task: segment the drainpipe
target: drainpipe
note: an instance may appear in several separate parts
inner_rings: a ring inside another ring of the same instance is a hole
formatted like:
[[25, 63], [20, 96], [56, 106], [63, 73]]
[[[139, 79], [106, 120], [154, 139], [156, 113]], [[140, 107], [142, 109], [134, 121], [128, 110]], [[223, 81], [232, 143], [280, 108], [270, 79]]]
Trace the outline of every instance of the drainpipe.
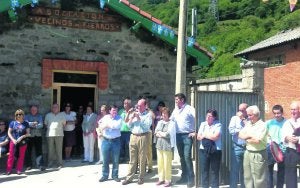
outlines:
[[177, 53], [176, 72], [176, 86], [175, 93], [186, 93], [186, 36], [185, 38], [186, 32], [186, 27], [187, 7], [187, 0], [181, 0], [180, 3], [179, 17], [178, 36]]

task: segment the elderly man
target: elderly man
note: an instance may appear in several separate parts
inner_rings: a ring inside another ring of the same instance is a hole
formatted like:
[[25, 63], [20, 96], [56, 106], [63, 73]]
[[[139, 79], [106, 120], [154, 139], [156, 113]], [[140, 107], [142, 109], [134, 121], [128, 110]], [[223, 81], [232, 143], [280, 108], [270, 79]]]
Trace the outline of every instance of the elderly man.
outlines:
[[125, 119], [126, 122], [128, 122], [128, 126], [132, 132], [129, 145], [130, 155], [129, 170], [128, 174], [126, 178], [122, 183], [124, 185], [131, 183], [134, 177], [137, 167], [137, 162], [139, 162], [139, 167], [140, 167], [138, 183], [140, 185], [144, 183], [145, 170], [146, 166], [146, 158], [147, 154], [148, 142], [147, 135], [149, 131], [152, 124], [152, 119], [151, 114], [147, 111], [146, 106], [146, 99], [139, 99], [137, 106], [137, 111], [130, 109]]
[[282, 130], [282, 139], [286, 147], [286, 151], [284, 163], [285, 163], [285, 173], [286, 187], [289, 188], [293, 188], [297, 187], [297, 165], [300, 161], [300, 156], [299, 149], [297, 153], [297, 148], [299, 144], [300, 128], [299, 124], [300, 112], [300, 101], [294, 101], [290, 106], [290, 108], [291, 118], [287, 120], [286, 121], [283, 125]]
[[266, 150], [267, 144], [267, 130], [264, 122], [260, 118], [260, 112], [258, 107], [256, 105], [252, 106], [249, 106], [246, 110], [249, 121], [247, 122], [245, 126], [239, 133], [239, 138], [246, 140], [246, 150], [244, 154], [244, 160], [243, 164], [244, 170], [244, 180], [246, 188], [251, 188], [255, 187], [258, 188], [262, 188], [267, 187], [267, 154]]
[[179, 93], [175, 95], [175, 100], [176, 106], [172, 113], [170, 119], [176, 123], [176, 143], [180, 160], [182, 172], [180, 180], [175, 183], [180, 184], [187, 184], [187, 187], [194, 187], [194, 173], [192, 159], [191, 155], [191, 151], [193, 143], [193, 138], [195, 135], [195, 109], [191, 106], [186, 103], [186, 97], [183, 93]]
[[38, 167], [39, 167], [41, 171], [45, 170], [44, 163], [42, 155], [43, 155], [42, 148], [43, 140], [42, 135], [43, 137], [43, 120], [42, 115], [38, 113], [38, 106], [33, 104], [30, 108], [30, 114], [29, 114], [25, 116], [25, 122], [26, 120], [29, 124], [30, 130], [31, 135], [28, 141], [29, 141], [27, 147], [25, 159], [25, 163], [28, 171], [29, 170], [33, 167], [31, 155], [32, 157], [32, 152], [33, 146], [35, 149], [35, 155], [38, 162], [39, 160]]
[[64, 130], [63, 129], [66, 124], [66, 120], [65, 116], [61, 113], [60, 112], [59, 105], [55, 102], [52, 106], [52, 110], [45, 116], [45, 120], [44, 122], [47, 127], [47, 133], [46, 133], [48, 148], [48, 167], [50, 167], [51, 168], [55, 160], [57, 163], [57, 167], [60, 168], [62, 167], [63, 163], [62, 157], [63, 143]]
[[245, 148], [246, 143], [245, 140], [239, 138], [238, 135], [245, 125], [245, 123], [247, 120], [247, 114], [246, 109], [249, 105], [245, 103], [241, 103], [239, 106], [238, 113], [240, 113], [240, 116], [236, 115], [231, 118], [230, 123], [228, 128], [229, 132], [232, 136], [232, 151], [231, 156], [230, 177], [230, 187], [232, 188], [236, 188], [240, 178], [240, 180], [241, 188], [245, 187], [243, 179], [244, 178], [243, 167], [243, 163]]

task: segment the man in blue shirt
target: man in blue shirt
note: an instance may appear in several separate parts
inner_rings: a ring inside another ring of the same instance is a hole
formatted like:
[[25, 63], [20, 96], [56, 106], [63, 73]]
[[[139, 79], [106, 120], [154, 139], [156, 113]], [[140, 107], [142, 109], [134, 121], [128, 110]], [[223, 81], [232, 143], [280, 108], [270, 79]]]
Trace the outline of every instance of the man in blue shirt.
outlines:
[[[266, 124], [269, 136], [268, 139], [267, 152], [268, 150], [268, 159], [269, 179], [269, 188], [273, 188], [273, 171], [274, 165], [276, 162], [274, 159], [270, 150], [270, 142], [273, 141], [277, 143], [279, 145], [283, 152], [285, 152], [285, 146], [283, 145], [282, 138], [282, 127], [286, 120], [283, 116], [283, 107], [280, 105], [274, 105], [272, 109], [273, 115], [274, 113], [274, 118], [266, 122]], [[277, 179], [276, 188], [283, 188], [284, 180], [285, 173], [283, 172], [285, 171], [284, 162], [277, 163], [277, 165], [278, 170], [277, 173]]]
[[122, 119], [118, 114], [118, 108], [114, 105], [112, 105], [109, 110], [109, 114], [104, 116], [99, 126], [101, 130], [103, 138], [102, 144], [101, 148], [103, 157], [102, 176], [99, 182], [103, 182], [107, 180], [108, 180], [109, 172], [109, 165], [110, 157], [111, 157], [113, 165], [112, 172], [112, 177], [116, 182], [120, 182], [119, 178], [118, 177], [119, 163], [120, 145], [120, 140], [121, 134], [120, 130], [122, 123]]
[[238, 137], [238, 134], [244, 126], [247, 120], [247, 114], [246, 110], [248, 106], [249, 105], [245, 103], [241, 103], [239, 106], [239, 110], [237, 114], [231, 118], [231, 120], [228, 128], [229, 132], [232, 136], [232, 151], [231, 156], [230, 177], [230, 187], [232, 188], [236, 188], [238, 183], [239, 181], [241, 185], [241, 188], [245, 187], [244, 183], [243, 168], [243, 161], [245, 149], [246, 142]]
[[121, 183], [124, 185], [131, 183], [134, 177], [137, 167], [137, 162], [139, 162], [139, 168], [140, 166], [138, 184], [140, 185], [144, 183], [144, 179], [146, 166], [146, 159], [148, 146], [148, 142], [147, 135], [149, 131], [152, 124], [152, 117], [146, 108], [146, 99], [140, 99], [137, 105], [137, 109], [130, 109], [127, 115], [126, 114], [125, 122], [128, 122], [128, 126], [132, 133], [130, 138], [130, 142], [129, 147], [130, 153], [129, 172], [125, 180]]
[[174, 121], [176, 125], [176, 143], [180, 160], [182, 172], [180, 180], [175, 183], [180, 184], [187, 184], [187, 187], [193, 187], [195, 183], [194, 182], [194, 173], [192, 159], [191, 155], [191, 151], [193, 143], [193, 138], [195, 135], [195, 109], [191, 106], [186, 103], [186, 97], [183, 93], [179, 93], [175, 95], [175, 100], [176, 106], [171, 115], [170, 119]]

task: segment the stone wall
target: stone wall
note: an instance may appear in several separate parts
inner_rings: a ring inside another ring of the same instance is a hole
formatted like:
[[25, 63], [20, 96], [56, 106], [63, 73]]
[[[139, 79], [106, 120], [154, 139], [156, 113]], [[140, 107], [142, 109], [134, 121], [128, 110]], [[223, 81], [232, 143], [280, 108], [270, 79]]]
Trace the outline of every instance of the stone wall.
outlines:
[[99, 89], [98, 104], [104, 103], [121, 105], [123, 96], [130, 96], [135, 100], [142, 95], [151, 96], [154, 101], [152, 102], [153, 108], [158, 100], [165, 100], [167, 105], [173, 107], [173, 98], [175, 87], [175, 80], [176, 56], [162, 46], [155, 45], [148, 42], [143, 42], [132, 33], [127, 26], [127, 22], [123, 22], [122, 27], [122, 32], [104, 32], [100, 31], [55, 27], [44, 25], [31, 24], [27, 23], [18, 28], [13, 27], [5, 31], [0, 32], [0, 106], [0, 118], [12, 119], [14, 113], [17, 108], [21, 108], [27, 111], [30, 104], [36, 104], [40, 105], [40, 110], [43, 114], [49, 111], [51, 103], [51, 98], [52, 88], [46, 89], [41, 87], [41, 67], [42, 59], [65, 59], [87, 61], [92, 61], [107, 62], [109, 67], [108, 73], [109, 77], [108, 89], [104, 90]]

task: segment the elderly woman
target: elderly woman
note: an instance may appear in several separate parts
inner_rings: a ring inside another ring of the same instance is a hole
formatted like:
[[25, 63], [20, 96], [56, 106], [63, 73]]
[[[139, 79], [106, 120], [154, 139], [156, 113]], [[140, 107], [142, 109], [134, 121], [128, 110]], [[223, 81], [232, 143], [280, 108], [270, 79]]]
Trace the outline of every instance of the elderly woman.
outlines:
[[246, 140], [246, 150], [244, 154], [244, 160], [243, 164], [244, 172], [244, 180], [246, 188], [251, 188], [256, 187], [258, 188], [263, 187], [267, 187], [267, 154], [266, 150], [267, 144], [267, 129], [264, 122], [260, 118], [260, 112], [258, 106], [249, 106], [246, 110], [249, 121], [247, 122], [245, 126], [239, 133], [239, 138]]
[[30, 136], [30, 130], [29, 125], [27, 121], [24, 121], [24, 111], [20, 109], [18, 109], [15, 113], [15, 120], [10, 122], [8, 130], [8, 135], [10, 139], [9, 148], [9, 156], [7, 162], [7, 167], [6, 174], [10, 176], [13, 166], [15, 157], [16, 159], [17, 157], [17, 162], [16, 167], [17, 173], [19, 176], [22, 172], [27, 144], [25, 138]]
[[210, 168], [211, 170], [211, 187], [214, 188], [219, 186], [219, 173], [221, 158], [221, 129], [222, 125], [218, 120], [217, 110], [211, 109], [207, 110], [206, 117], [206, 121], [201, 123], [198, 131], [197, 138], [200, 142], [200, 148], [199, 152], [200, 158], [200, 168], [202, 176], [201, 180], [202, 184], [202, 187], [207, 188], [209, 187], [209, 180]]
[[162, 120], [160, 120], [157, 124], [154, 135], [155, 135], [157, 139], [156, 143], [157, 153], [158, 173], [159, 179], [157, 183], [157, 185], [165, 184], [164, 185], [164, 187], [170, 187], [171, 185], [171, 181], [172, 159], [172, 151], [176, 144], [176, 132], [175, 123], [169, 119], [170, 115], [170, 111], [168, 108], [164, 107], [161, 109], [162, 115]]

